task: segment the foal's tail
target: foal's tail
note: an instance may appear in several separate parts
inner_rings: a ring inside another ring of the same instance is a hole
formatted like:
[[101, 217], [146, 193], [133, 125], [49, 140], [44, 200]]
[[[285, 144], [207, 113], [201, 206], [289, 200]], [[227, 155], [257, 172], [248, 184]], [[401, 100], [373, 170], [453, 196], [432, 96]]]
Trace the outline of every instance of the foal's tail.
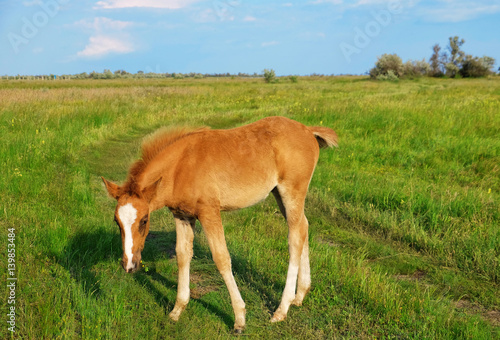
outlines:
[[326, 127], [313, 126], [308, 128], [310, 129], [310, 130], [314, 135], [320, 147], [320, 148], [333, 147], [333, 146], [338, 147], [338, 137], [335, 131], [331, 129]]

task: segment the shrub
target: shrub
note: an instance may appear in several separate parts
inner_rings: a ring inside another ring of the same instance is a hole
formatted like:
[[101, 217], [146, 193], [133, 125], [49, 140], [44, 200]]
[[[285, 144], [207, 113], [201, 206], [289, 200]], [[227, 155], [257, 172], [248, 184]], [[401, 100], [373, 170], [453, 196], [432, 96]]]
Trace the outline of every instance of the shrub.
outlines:
[[272, 83], [276, 81], [276, 77], [275, 72], [273, 69], [264, 69], [263, 72], [265, 81], [268, 83]]
[[383, 76], [388, 76], [388, 72], [390, 71], [398, 78], [402, 76], [404, 68], [402, 60], [397, 54], [385, 54], [380, 56], [375, 64], [375, 67], [371, 69], [369, 73], [372, 78], [378, 79], [378, 76], [382, 75]]
[[403, 69], [403, 74], [405, 78], [414, 78], [429, 75], [431, 72], [431, 66], [424, 59], [420, 61], [415, 61], [409, 60], [404, 64]]
[[427, 62], [426, 62], [425, 58], [419, 61], [418, 60], [413, 62], [414, 67], [416, 71], [417, 72], [422, 76], [426, 76], [430, 74], [431, 72], [431, 67], [429, 63]]
[[455, 78], [459, 73], [460, 67], [454, 63], [453, 62], [449, 62], [444, 65], [446, 71], [445, 73], [446, 75], [452, 78]]
[[462, 66], [459, 72], [462, 77], [484, 77], [492, 73], [492, 70], [495, 63], [495, 59], [487, 56], [481, 58], [470, 56], [472, 55], [467, 55], [462, 62]]
[[393, 70], [390, 70], [386, 73], [388, 74], [381, 74], [376, 77], [377, 80], [388, 81], [398, 81], [399, 79], [397, 75], [395, 74]]

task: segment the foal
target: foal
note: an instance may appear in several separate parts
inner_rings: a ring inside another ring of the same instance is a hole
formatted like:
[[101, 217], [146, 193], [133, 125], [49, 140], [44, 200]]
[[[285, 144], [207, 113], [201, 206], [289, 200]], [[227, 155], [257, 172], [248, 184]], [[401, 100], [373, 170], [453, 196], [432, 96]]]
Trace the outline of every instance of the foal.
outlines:
[[149, 230], [149, 216], [151, 212], [167, 206], [174, 215], [176, 226], [176, 251], [178, 266], [178, 289], [176, 303], [169, 316], [176, 322], [189, 301], [189, 267], [193, 252], [193, 243], [195, 220], [199, 220], [206, 235], [214, 261], [224, 280], [229, 291], [235, 316], [234, 330], [239, 333], [245, 327], [245, 304], [241, 297], [231, 270], [231, 261], [225, 240], [220, 211], [225, 211], [248, 207], [264, 199], [272, 192], [289, 227], [288, 239], [290, 256], [286, 283], [280, 305], [272, 317], [272, 322], [285, 320], [290, 304], [301, 305], [311, 283], [310, 274], [308, 236], [308, 222], [304, 214], [304, 203], [309, 184], [319, 156], [319, 147], [337, 146], [337, 134], [327, 127], [309, 127], [284, 117], [269, 117], [245, 126], [228, 130], [192, 129], [181, 129], [159, 132], [142, 144], [142, 158], [132, 165], [126, 182], [121, 187], [102, 178], [109, 194], [118, 201], [115, 213], [115, 220], [120, 227], [123, 249], [122, 267], [129, 273], [138, 270], [145, 239]]

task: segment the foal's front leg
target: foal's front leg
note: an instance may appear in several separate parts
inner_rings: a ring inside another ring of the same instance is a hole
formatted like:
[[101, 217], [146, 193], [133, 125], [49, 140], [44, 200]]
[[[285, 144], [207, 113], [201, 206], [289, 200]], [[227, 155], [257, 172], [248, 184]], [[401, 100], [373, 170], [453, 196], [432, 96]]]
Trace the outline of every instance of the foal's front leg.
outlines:
[[241, 333], [245, 326], [245, 304], [242, 298], [232, 273], [231, 264], [231, 260], [226, 243], [220, 213], [220, 211], [216, 209], [206, 209], [199, 215], [199, 219], [202, 225], [207, 238], [212, 255], [214, 261], [225, 282], [229, 292], [235, 317], [234, 331], [237, 333]]
[[172, 311], [169, 316], [172, 320], [177, 321], [188, 303], [190, 297], [189, 278], [190, 264], [193, 254], [193, 243], [194, 235], [195, 219], [193, 218], [179, 217], [175, 216], [176, 228], [176, 255], [178, 266], [178, 286], [176, 303]]

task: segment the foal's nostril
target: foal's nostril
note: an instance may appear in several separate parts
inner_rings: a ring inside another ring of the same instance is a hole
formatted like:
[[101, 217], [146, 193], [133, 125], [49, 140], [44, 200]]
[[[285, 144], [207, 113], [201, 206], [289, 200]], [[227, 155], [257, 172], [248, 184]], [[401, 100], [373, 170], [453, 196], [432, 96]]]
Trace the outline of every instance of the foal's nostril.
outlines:
[[124, 267], [127, 273], [132, 273], [136, 271], [137, 267], [137, 263], [133, 263], [132, 265], [134, 265], [130, 268], [126, 268]]

